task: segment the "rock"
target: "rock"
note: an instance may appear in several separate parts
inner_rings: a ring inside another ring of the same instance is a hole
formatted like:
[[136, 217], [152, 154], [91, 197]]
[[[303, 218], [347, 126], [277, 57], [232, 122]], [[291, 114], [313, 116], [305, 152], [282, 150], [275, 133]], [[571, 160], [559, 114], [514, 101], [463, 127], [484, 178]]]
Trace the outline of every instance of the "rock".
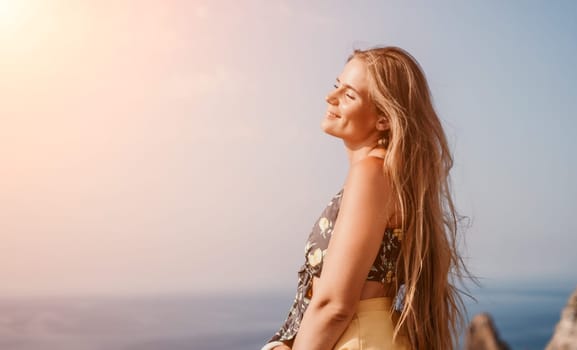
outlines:
[[468, 327], [465, 342], [465, 350], [510, 350], [509, 346], [499, 338], [496, 328], [489, 314], [483, 313], [475, 316]]
[[566, 306], [562, 311], [560, 320], [556, 327], [552, 338], [546, 348], [546, 350], [577, 350], [577, 288], [570, 297]]

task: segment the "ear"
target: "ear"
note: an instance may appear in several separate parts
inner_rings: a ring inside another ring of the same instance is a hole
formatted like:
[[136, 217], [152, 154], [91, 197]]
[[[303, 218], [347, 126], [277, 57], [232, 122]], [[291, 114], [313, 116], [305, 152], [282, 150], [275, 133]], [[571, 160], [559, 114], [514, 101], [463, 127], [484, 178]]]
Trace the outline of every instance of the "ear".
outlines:
[[376, 124], [376, 129], [380, 131], [385, 131], [389, 129], [390, 127], [389, 122], [387, 118], [381, 115], [380, 117], [379, 115]]

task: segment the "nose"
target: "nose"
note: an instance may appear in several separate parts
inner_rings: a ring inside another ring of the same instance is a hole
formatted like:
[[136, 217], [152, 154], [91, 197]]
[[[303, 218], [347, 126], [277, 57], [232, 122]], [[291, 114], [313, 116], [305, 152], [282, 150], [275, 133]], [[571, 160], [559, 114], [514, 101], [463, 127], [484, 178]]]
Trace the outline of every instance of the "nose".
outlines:
[[336, 88], [335, 90], [330, 92], [325, 98], [326, 102], [332, 105], [334, 105], [338, 104], [338, 100], [336, 97]]

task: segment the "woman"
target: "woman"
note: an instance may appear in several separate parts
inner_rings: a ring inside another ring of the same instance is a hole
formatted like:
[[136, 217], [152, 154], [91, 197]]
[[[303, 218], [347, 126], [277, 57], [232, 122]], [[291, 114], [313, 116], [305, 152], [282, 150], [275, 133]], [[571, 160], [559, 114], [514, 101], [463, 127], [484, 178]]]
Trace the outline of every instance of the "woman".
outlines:
[[415, 59], [403, 50], [393, 46], [362, 51], [357, 49], [349, 58], [332, 91], [327, 97], [327, 112], [322, 122], [322, 130], [343, 140], [350, 165], [344, 188], [333, 197], [315, 225], [306, 245], [305, 263], [299, 272], [299, 282], [295, 301], [283, 326], [263, 348], [279, 350], [432, 349], [446, 350], [454, 348], [462, 318], [463, 303], [451, 279], [451, 273], [467, 272], [456, 249], [457, 218], [451, 197], [448, 176], [453, 162], [441, 124], [434, 110], [425, 76]]

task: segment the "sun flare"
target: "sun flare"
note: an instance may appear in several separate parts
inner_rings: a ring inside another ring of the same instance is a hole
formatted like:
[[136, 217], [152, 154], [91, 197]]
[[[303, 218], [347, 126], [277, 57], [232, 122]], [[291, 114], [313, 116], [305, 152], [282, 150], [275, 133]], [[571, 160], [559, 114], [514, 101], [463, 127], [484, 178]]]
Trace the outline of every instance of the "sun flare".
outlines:
[[25, 25], [26, 19], [28, 14], [30, 14], [30, 2], [23, 0], [0, 0], [0, 32], [10, 32], [18, 30], [21, 27]]

